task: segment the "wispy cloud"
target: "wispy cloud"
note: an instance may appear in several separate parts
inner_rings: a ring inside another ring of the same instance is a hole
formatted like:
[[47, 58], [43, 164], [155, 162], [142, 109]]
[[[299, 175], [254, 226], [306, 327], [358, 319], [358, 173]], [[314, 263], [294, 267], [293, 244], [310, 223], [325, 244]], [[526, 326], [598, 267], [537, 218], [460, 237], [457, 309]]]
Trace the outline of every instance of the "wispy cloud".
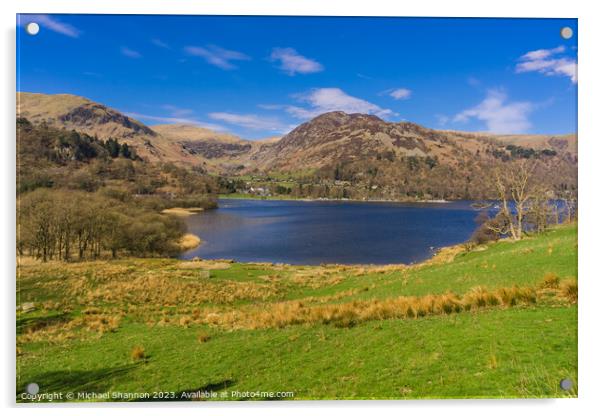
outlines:
[[396, 88], [398, 89], [389, 90], [387, 94], [396, 100], [405, 100], [410, 98], [412, 94], [412, 91], [406, 88]]
[[287, 131], [289, 127], [276, 118], [267, 117], [263, 117], [253, 114], [240, 114], [224, 112], [214, 112], [209, 114], [209, 117], [215, 120], [221, 121], [248, 129], [255, 130], [263, 130], [281, 133]]
[[206, 47], [190, 46], [183, 48], [187, 54], [204, 58], [209, 64], [213, 65], [225, 70], [235, 69], [237, 67], [230, 61], [240, 61], [249, 60], [252, 58], [241, 52], [224, 49], [215, 45], [207, 45]]
[[162, 48], [168, 49], [170, 48], [168, 44], [157, 38], [153, 38], [152, 40], [151, 38], [151, 43], [156, 46]]
[[467, 79], [467, 83], [472, 87], [478, 87], [481, 85], [481, 81], [477, 78], [472, 76], [469, 76]]
[[171, 116], [176, 117], [187, 117], [193, 114], [194, 114], [194, 110], [191, 109], [178, 107], [170, 104], [166, 104], [161, 106], [162, 109], [168, 111]]
[[551, 76], [565, 76], [570, 78], [572, 83], [577, 83], [577, 64], [575, 59], [564, 56], [557, 56], [565, 52], [566, 48], [562, 45], [555, 48], [549, 49], [541, 49], [528, 52], [519, 58], [519, 62], [516, 66], [516, 73], [532, 72], [536, 72]]
[[454, 122], [466, 122], [473, 118], [484, 121], [489, 132], [501, 134], [507, 134], [526, 133], [531, 126], [528, 116], [534, 110], [534, 105], [529, 102], [509, 102], [507, 95], [503, 90], [497, 89], [490, 89], [483, 101], [474, 107], [465, 110], [455, 115], [453, 119]]
[[133, 112], [125, 112], [123, 113], [129, 117], [137, 119], [170, 124], [188, 124], [197, 126], [217, 131], [226, 131], [226, 128], [218, 124], [208, 123], [192, 118], [171, 117], [167, 116], [157, 116], [144, 114]]
[[121, 49], [121, 53], [125, 56], [130, 58], [137, 59], [142, 57], [142, 54], [137, 51], [131, 49], [125, 46], [122, 46]]
[[289, 75], [292, 76], [298, 73], [301, 74], [306, 74], [320, 72], [324, 70], [323, 65], [316, 61], [299, 54], [294, 48], [273, 48], [270, 58], [271, 62], [280, 62], [279, 68]]
[[339, 88], [317, 88], [307, 93], [294, 96], [300, 101], [309, 104], [305, 107], [295, 106], [286, 106], [285, 110], [294, 117], [302, 119], [312, 118], [326, 112], [335, 111], [343, 111], [349, 113], [362, 113], [373, 114], [382, 117], [387, 117], [396, 115], [392, 110], [383, 108], [377, 105], [362, 99], [349, 95]]
[[435, 117], [439, 126], [445, 126], [450, 120], [449, 116], [448, 116], [441, 114], [435, 114]]
[[74, 38], [78, 38], [82, 32], [80, 30], [69, 24], [62, 22], [58, 19], [54, 17], [47, 15], [28, 15], [20, 17], [22, 21], [21, 23], [25, 25], [31, 22], [37, 23], [44, 28], [48, 29], [57, 33]]

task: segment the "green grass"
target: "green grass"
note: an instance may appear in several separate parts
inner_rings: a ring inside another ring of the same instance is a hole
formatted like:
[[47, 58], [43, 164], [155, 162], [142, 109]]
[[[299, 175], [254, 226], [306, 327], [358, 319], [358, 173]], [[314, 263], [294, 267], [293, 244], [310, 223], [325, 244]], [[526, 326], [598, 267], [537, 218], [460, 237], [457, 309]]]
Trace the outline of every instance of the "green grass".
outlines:
[[544, 275], [549, 272], [557, 274], [560, 278], [577, 277], [577, 244], [575, 227], [562, 227], [551, 230], [543, 235], [517, 242], [503, 241], [486, 247], [485, 251], [477, 251], [461, 254], [455, 258], [453, 263], [441, 265], [428, 266], [421, 269], [409, 270], [406, 274], [407, 280], [399, 279], [396, 273], [380, 277], [378, 287], [369, 293], [370, 297], [390, 296], [394, 294], [413, 295], [422, 295], [430, 293], [443, 293], [449, 290], [459, 293], [463, 293], [470, 288], [479, 285], [491, 288], [510, 286], [514, 284], [523, 285], [532, 285], [541, 281]]
[[[450, 290], [460, 295], [479, 285], [492, 289], [517, 285], [537, 286], [546, 273], [556, 273], [561, 279], [577, 277], [577, 226], [573, 223], [515, 243], [503, 241], [472, 252], [460, 253], [450, 263], [433, 263], [395, 270], [353, 267], [285, 266], [234, 263], [227, 269], [211, 270], [209, 279], [195, 279], [195, 269], [182, 268], [180, 260], [152, 259], [128, 259], [104, 262], [68, 264], [24, 262], [19, 269], [17, 302], [53, 302], [30, 313], [18, 313], [17, 401], [28, 382], [38, 382], [42, 392], [172, 392], [180, 398], [180, 393], [208, 389], [230, 396], [231, 391], [293, 391], [295, 399], [388, 399], [490, 397], [575, 397], [578, 391], [560, 391], [559, 380], [567, 377], [577, 381], [577, 305], [561, 302], [539, 302], [535, 305], [506, 308], [494, 307], [472, 312], [418, 318], [368, 321], [346, 328], [317, 323], [278, 328], [233, 330], [196, 321], [187, 326], [178, 325], [180, 316], [189, 316], [196, 307], [202, 315], [207, 312], [225, 313], [245, 307], [271, 308], [275, 302], [297, 299], [310, 303], [320, 299], [327, 303], [444, 293]], [[146, 288], [130, 288], [117, 298], [74, 296], [68, 290], [83, 283], [88, 291], [101, 293], [113, 283], [151, 276], [156, 287], [175, 291], [181, 301], [166, 305], [149, 303]], [[117, 330], [98, 333], [85, 326], [65, 329], [59, 325], [85, 315], [83, 311], [93, 306], [106, 315], [123, 314]], [[200, 287], [199, 293], [215, 293], [215, 298], [201, 302], [184, 295]], [[131, 350], [142, 345], [148, 358], [133, 362]], [[239, 293], [235, 299], [223, 298], [218, 287]], [[155, 323], [164, 315], [175, 318], [163, 326]], [[209, 334], [209, 341], [198, 342], [199, 332]], [[269, 287], [268, 296], [256, 297]], [[339, 299], [327, 298], [343, 293]]]

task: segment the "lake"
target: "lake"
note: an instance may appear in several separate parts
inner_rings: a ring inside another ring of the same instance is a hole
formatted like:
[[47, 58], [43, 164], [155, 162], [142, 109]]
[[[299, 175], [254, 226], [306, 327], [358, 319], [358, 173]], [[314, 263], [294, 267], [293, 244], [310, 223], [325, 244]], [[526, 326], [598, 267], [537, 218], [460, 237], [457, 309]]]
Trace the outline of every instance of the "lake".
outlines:
[[432, 256], [437, 248], [465, 242], [476, 228], [475, 218], [479, 213], [470, 206], [471, 201], [457, 201], [446, 203], [409, 203], [330, 201], [295, 201], [220, 199], [218, 209], [206, 211], [186, 218], [188, 230], [202, 238], [204, 244], [183, 254], [180, 258], [189, 259], [196, 257], [207, 259], [227, 258], [242, 262], [265, 262], [299, 264], [339, 263], [344, 264], [379, 264], [419, 262]]

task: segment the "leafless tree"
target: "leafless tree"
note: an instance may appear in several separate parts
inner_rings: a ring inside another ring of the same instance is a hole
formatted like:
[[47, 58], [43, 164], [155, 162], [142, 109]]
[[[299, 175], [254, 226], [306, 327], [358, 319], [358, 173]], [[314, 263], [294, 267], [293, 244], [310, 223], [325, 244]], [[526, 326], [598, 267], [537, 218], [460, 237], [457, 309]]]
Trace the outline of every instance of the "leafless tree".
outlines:
[[493, 178], [494, 184], [500, 204], [500, 210], [498, 214], [498, 220], [495, 224], [491, 224], [492, 231], [502, 234], [509, 234], [512, 239], [519, 240], [522, 238], [525, 218], [529, 208], [529, 202], [532, 197], [535, 190], [532, 181], [533, 173], [537, 165], [530, 160], [521, 160], [521, 161], [506, 165], [503, 169], [500, 167], [495, 168]]
[[546, 189], [544, 186], [536, 185], [531, 193], [531, 197], [527, 204], [526, 218], [536, 232], [540, 233], [546, 230], [550, 221], [550, 218], [556, 216], [556, 223], [558, 223], [558, 208], [556, 203], [549, 203], [553, 198], [553, 193]]
[[575, 192], [571, 190], [566, 190], [563, 194], [560, 199], [563, 201], [565, 217], [564, 220], [567, 222], [571, 222], [575, 218], [576, 214], [577, 202], [577, 198]]

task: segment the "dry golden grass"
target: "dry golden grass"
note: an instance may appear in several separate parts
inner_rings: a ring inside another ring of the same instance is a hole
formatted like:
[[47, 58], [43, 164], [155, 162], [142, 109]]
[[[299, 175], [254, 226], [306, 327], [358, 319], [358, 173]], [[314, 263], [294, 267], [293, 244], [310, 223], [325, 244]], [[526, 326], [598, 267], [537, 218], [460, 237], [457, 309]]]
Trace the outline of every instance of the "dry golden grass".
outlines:
[[94, 314], [96, 315], [88, 315], [83, 318], [85, 327], [88, 331], [92, 331], [97, 332], [101, 334], [107, 332], [113, 332], [118, 329], [121, 318], [120, 316], [113, 316]]
[[202, 242], [202, 241], [199, 237], [195, 235], [190, 233], [185, 233], [179, 241], [178, 243], [181, 249], [185, 251], [190, 250], [199, 246]]
[[[331, 324], [338, 327], [351, 327], [364, 321], [392, 319], [411, 319], [434, 315], [458, 313], [465, 311], [474, 311], [491, 307], [510, 307], [534, 304], [544, 296], [533, 287], [522, 287], [516, 286], [491, 290], [477, 285], [461, 297], [451, 292], [443, 294], [382, 299], [360, 300], [335, 304], [307, 304], [314, 298], [274, 303], [269, 307], [249, 307], [223, 313], [213, 313], [204, 317], [202, 323], [233, 329], [280, 328], [293, 325], [306, 324]], [[571, 294], [576, 292], [576, 284], [563, 282], [560, 287], [566, 287], [565, 291], [557, 291], [557, 298], [563, 297], [571, 299]]]
[[164, 214], [179, 216], [181, 217], [185, 217], [193, 215], [203, 211], [203, 208], [185, 208], [175, 207], [173, 208], [168, 208], [161, 211]]
[[143, 346], [135, 346], [132, 350], [130, 356], [133, 361], [140, 361], [146, 359], [146, 355], [145, 350]]
[[[133, 305], [146, 305], [150, 304], [164, 307], [196, 305], [207, 303], [217, 303], [228, 304], [242, 299], [253, 300], [265, 300], [277, 294], [278, 290], [277, 286], [253, 282], [240, 282], [226, 281], [214, 282], [209, 279], [197, 279], [193, 281], [186, 279], [173, 278], [166, 274], [150, 272], [146, 274], [135, 276], [121, 276], [121, 278], [97, 280], [95, 286], [85, 278], [75, 280], [74, 284], [68, 289], [69, 294], [82, 300], [88, 304], [107, 303], [127, 303]], [[199, 277], [197, 271], [195, 277]]]
[[556, 289], [559, 287], [560, 279], [555, 273], [550, 272], [545, 274], [543, 280], [541, 284], [541, 287], [551, 289]]
[[79, 338], [86, 338], [88, 334], [95, 336], [102, 336], [103, 334], [116, 331], [119, 327], [122, 317], [119, 313], [114, 315], [95, 313], [84, 313], [84, 315], [76, 317], [72, 319], [40, 320], [39, 323], [28, 326], [18, 337], [19, 342], [39, 342], [60, 343], [70, 339]]
[[430, 259], [420, 264], [419, 266], [425, 265], [440, 264], [451, 263], [458, 254], [465, 252], [465, 247], [461, 244], [452, 246], [442, 248]]
[[578, 285], [576, 279], [568, 279], [562, 281], [559, 286], [561, 296], [573, 303], [576, 303], [578, 299]]
[[180, 316], [179, 322], [180, 326], [189, 327], [193, 321], [191, 317], [189, 316], [182, 316], [181, 318]]
[[193, 260], [191, 261], [183, 261], [178, 263], [177, 267], [180, 269], [191, 269], [214, 270], [225, 270], [231, 268], [232, 264], [232, 260]]
[[[311, 267], [283, 265], [249, 264], [245, 266], [248, 274], [255, 277], [249, 280], [221, 278], [201, 279], [201, 274], [234, 267], [230, 260], [209, 260], [179, 261], [154, 259], [123, 262], [100, 261], [83, 263], [30, 264], [21, 266], [20, 280], [21, 284], [35, 284], [36, 289], [55, 294], [56, 299], [35, 305], [43, 312], [61, 311], [68, 318], [26, 328], [19, 336], [19, 342], [59, 342], [75, 338], [97, 337], [118, 330], [122, 317], [152, 326], [182, 326], [188, 328], [207, 324], [226, 329], [246, 329], [284, 327], [294, 325], [327, 324], [340, 327], [350, 327], [366, 321], [393, 319], [412, 319], [429, 316], [478, 311], [485, 308], [521, 306], [542, 302], [577, 302], [577, 283], [575, 279], [562, 281], [554, 275], [546, 274], [540, 283], [532, 287], [513, 287], [490, 288], [476, 286], [462, 295], [451, 293], [435, 294], [378, 299], [365, 299], [376, 283], [369, 280], [377, 274], [400, 270], [402, 279], [413, 266], [352, 266], [330, 265]], [[292, 287], [322, 288], [336, 285], [355, 275], [366, 276], [365, 285], [344, 290], [330, 291], [322, 296], [309, 296], [296, 300], [282, 300]], [[41, 269], [50, 278], [46, 280], [35, 278]], [[82, 315], [70, 316], [70, 312], [80, 310]], [[269, 274], [254, 275], [258, 270]], [[478, 267], [494, 267], [484, 263]], [[362, 300], [351, 300], [360, 295]]]

